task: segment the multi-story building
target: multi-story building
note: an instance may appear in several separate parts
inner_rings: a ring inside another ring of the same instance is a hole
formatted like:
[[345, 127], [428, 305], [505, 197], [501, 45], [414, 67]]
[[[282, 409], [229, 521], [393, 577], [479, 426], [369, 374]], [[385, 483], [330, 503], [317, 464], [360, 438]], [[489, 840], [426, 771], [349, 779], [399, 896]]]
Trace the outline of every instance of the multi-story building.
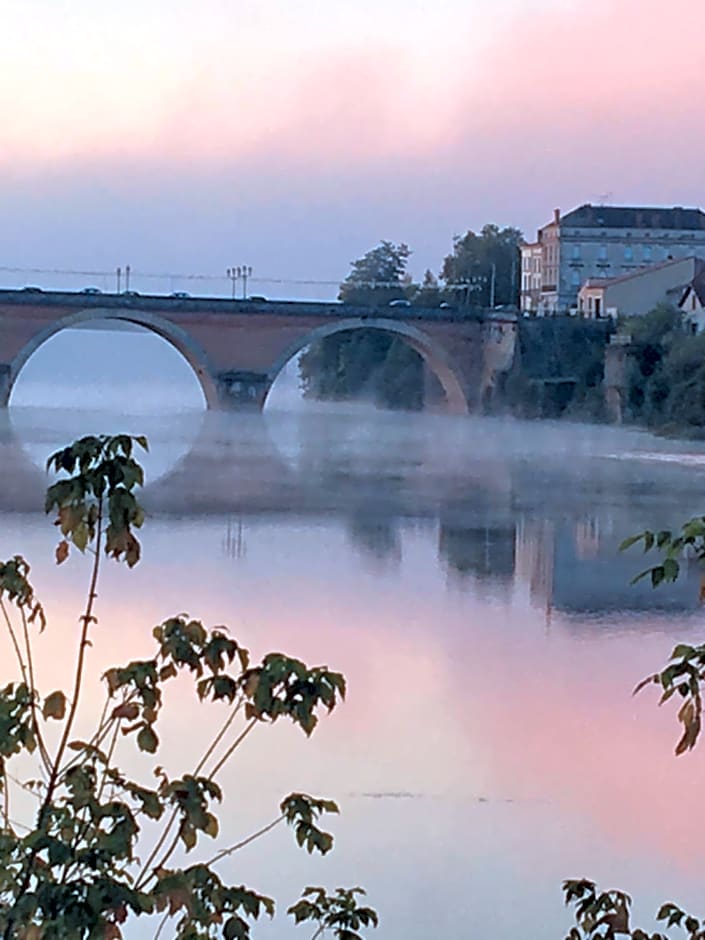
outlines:
[[532, 243], [522, 243], [521, 248], [521, 266], [522, 270], [521, 279], [521, 310], [534, 315], [539, 312], [541, 303], [542, 265], [542, 247], [539, 241]]
[[526, 246], [522, 254], [540, 246], [541, 283], [539, 305], [535, 306], [535, 289], [532, 283], [526, 294], [522, 282], [522, 309], [543, 314], [569, 311], [577, 307], [577, 297], [581, 286], [589, 279], [618, 277], [642, 267], [690, 256], [705, 257], [705, 212], [696, 208], [663, 208], [596, 206], [586, 204], [562, 216], [557, 208], [551, 222], [539, 229], [537, 242], [532, 246]]

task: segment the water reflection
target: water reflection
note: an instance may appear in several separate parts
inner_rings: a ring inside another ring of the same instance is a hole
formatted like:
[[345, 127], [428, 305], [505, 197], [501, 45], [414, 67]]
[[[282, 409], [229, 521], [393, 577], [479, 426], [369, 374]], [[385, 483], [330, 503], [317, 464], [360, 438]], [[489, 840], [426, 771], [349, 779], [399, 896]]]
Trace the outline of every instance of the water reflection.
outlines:
[[[691, 447], [615, 430], [335, 412], [292, 416], [207, 416], [193, 449], [144, 493], [150, 516], [144, 535], [144, 562], [132, 574], [107, 565], [91, 662], [98, 669], [150, 650], [149, 627], [181, 609], [212, 623], [226, 623], [257, 655], [275, 648], [346, 671], [350, 701], [308, 741], [279, 724], [251, 741], [222, 783], [232, 795], [224, 806], [224, 838], [233, 842], [269, 819], [279, 797], [293, 789], [338, 796], [343, 807], [336, 853], [322, 861], [297, 854], [285, 832], [228, 864], [223, 873], [290, 901], [305, 883], [365, 884], [383, 913], [383, 936], [392, 940], [426, 940], [429, 936], [556, 937], [567, 926], [559, 891], [561, 878], [587, 874], [634, 891], [648, 913], [669, 896], [698, 910], [705, 840], [700, 809], [701, 752], [673, 761], [674, 717], [648, 699], [629, 696], [634, 683], [663, 660], [675, 638], [698, 635], [696, 572], [669, 589], [629, 588], [640, 558], [616, 552], [620, 539], [646, 525], [660, 526], [702, 509], [702, 476]], [[80, 557], [58, 570], [51, 562], [54, 533], [37, 512], [44, 480], [22, 469], [22, 450], [6, 436], [1, 440], [5, 485], [0, 492], [0, 557], [21, 549], [34, 561], [36, 580], [53, 616], [37, 666], [52, 689], [66, 668], [66, 638], [75, 631], [74, 593], [85, 583]], [[168, 744], [160, 760], [169, 771], [196, 757], [214, 721], [181, 688], [162, 730]], [[258, 927], [257, 936], [283, 939], [291, 929], [281, 920]], [[139, 759], [134, 772], [152, 773], [151, 761]]]
[[[407, 538], [413, 538], [420, 523], [436, 532], [438, 562], [455, 590], [482, 589], [498, 599], [525, 593], [536, 610], [595, 615], [658, 610], [680, 614], [697, 609], [697, 571], [686, 566], [680, 582], [654, 592], [648, 584], [630, 585], [640, 566], [638, 553], [619, 553], [620, 540], [646, 526], [663, 527], [701, 510], [700, 496], [705, 467], [695, 463], [692, 449], [679, 461], [679, 450], [653, 452], [668, 443], [629, 433], [624, 454], [615, 449], [619, 432], [602, 428], [593, 452], [574, 458], [552, 429], [524, 426], [537, 445], [535, 453], [527, 449], [520, 422], [464, 421], [391, 415], [372, 411], [327, 409], [296, 414], [185, 414], [155, 418], [111, 415], [108, 430], [146, 431], [151, 441], [145, 502], [153, 513], [184, 516], [214, 515], [225, 518], [221, 549], [235, 561], [246, 556], [246, 529], [253, 521], [267, 516], [275, 526], [289, 516], [341, 521], [353, 551], [372, 565], [399, 566]], [[46, 478], [38, 471], [47, 453], [81, 430], [99, 431], [102, 413], [15, 411], [0, 423], [0, 445], [6, 485], [0, 492], [0, 508], [15, 510], [39, 506]], [[567, 426], [565, 435], [594, 434], [594, 430]]]

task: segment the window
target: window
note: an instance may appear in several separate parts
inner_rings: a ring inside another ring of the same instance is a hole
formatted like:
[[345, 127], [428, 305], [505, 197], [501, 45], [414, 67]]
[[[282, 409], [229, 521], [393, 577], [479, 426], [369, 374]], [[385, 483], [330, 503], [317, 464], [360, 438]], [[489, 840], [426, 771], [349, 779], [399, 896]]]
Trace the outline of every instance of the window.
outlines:
[[643, 248], [643, 260], [646, 262], [652, 262], [652, 245], [645, 245]]
[[598, 259], [601, 261], [607, 261], [607, 245], [603, 244], [599, 246]]
[[579, 260], [581, 256], [581, 250], [579, 244], [574, 244], [572, 248], [572, 256], [573, 260]]
[[572, 272], [572, 282], [573, 286], [579, 286], [581, 281], [580, 275], [580, 271], [575, 268]]
[[631, 262], [634, 258], [634, 254], [632, 246], [626, 246], [624, 250], [624, 260], [627, 262]]

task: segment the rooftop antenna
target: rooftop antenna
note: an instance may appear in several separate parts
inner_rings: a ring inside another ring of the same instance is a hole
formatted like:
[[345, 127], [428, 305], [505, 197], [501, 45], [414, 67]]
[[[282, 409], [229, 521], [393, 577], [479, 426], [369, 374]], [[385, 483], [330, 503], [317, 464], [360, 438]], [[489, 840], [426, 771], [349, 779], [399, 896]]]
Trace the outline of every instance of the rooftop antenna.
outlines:
[[595, 198], [599, 206], [604, 206], [612, 202], [614, 194], [611, 192], [606, 192], [604, 193], [597, 194], [592, 198]]

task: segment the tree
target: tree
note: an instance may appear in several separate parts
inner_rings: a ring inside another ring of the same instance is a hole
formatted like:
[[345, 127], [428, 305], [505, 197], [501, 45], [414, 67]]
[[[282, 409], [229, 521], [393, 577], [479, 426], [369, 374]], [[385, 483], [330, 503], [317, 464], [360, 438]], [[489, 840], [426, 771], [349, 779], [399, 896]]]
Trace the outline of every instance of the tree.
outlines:
[[705, 427], [705, 335], [693, 335], [681, 311], [667, 303], [661, 303], [644, 316], [627, 318], [623, 324], [623, 329], [631, 338], [630, 370], [628, 376], [627, 398], [632, 418], [651, 426], [670, 427], [688, 431], [698, 431]]
[[411, 298], [414, 305], [429, 307], [438, 307], [443, 300], [444, 295], [434, 274], [428, 269], [424, 272], [424, 277], [420, 285], [415, 285], [413, 294]]
[[[659, 706], [675, 697], [680, 706], [676, 715], [682, 731], [674, 749], [677, 757], [694, 749], [702, 731], [703, 693], [705, 686], [705, 645], [678, 644], [674, 648], [665, 667], [641, 680], [634, 690], [635, 694], [654, 684], [660, 692]], [[566, 905], [573, 905], [576, 924], [568, 933], [566, 940], [615, 940], [616, 936], [626, 936], [634, 940], [668, 940], [668, 934], [659, 931], [651, 933], [630, 925], [631, 896], [620, 890], [599, 891], [596, 884], [588, 879], [572, 879], [562, 883]], [[633, 581], [649, 578], [653, 587], [677, 580], [680, 572], [680, 559], [686, 551], [702, 565], [705, 561], [705, 515], [688, 520], [678, 531], [663, 530], [659, 532], [645, 531], [630, 537], [621, 544], [622, 551], [641, 543], [646, 553], [655, 551], [661, 554], [661, 560], [639, 573]], [[688, 914], [676, 904], [669, 902], [661, 906], [656, 916], [658, 921], [664, 922], [666, 930], [675, 927], [685, 931], [689, 940], [705, 940], [705, 921]], [[701, 586], [701, 601], [705, 601], [705, 576]]]
[[406, 275], [406, 266], [412, 250], [404, 243], [397, 245], [384, 239], [377, 247], [369, 251], [361, 258], [352, 263], [350, 272], [340, 286], [338, 298], [343, 303], [366, 305], [385, 305], [397, 299], [405, 299], [410, 283]]
[[334, 334], [313, 345], [303, 353], [299, 361], [299, 370], [305, 398], [333, 401], [357, 400], [370, 402], [379, 407], [418, 410], [423, 406], [424, 379], [422, 358], [406, 342], [383, 330], [362, 328]]
[[518, 229], [510, 227], [500, 228], [493, 224], [486, 224], [479, 235], [470, 230], [463, 236], [454, 237], [452, 253], [444, 259], [440, 275], [448, 290], [454, 293], [457, 301], [480, 307], [507, 305], [518, 306], [520, 286], [520, 246], [523, 236]]
[[[371, 330], [360, 329], [334, 334], [313, 345], [303, 353], [299, 361], [299, 371], [305, 397], [323, 400], [345, 400], [358, 399], [370, 401], [381, 407], [417, 409], [423, 405], [423, 364], [420, 356], [398, 337], [379, 329]], [[378, 246], [353, 263], [351, 271], [340, 286], [339, 300], [345, 303], [365, 305], [383, 305], [412, 296], [413, 288], [405, 267], [411, 252], [407, 245], [383, 241]]]
[[[223, 798], [217, 776], [245, 739], [257, 728], [286, 718], [310, 736], [321, 712], [331, 713], [346, 693], [344, 676], [323, 666], [310, 667], [292, 657], [270, 652], [257, 665], [224, 626], [211, 629], [181, 613], [153, 628], [154, 656], [111, 668], [104, 674], [105, 702], [94, 731], [86, 741], [73, 737], [86, 680], [86, 654], [96, 622], [96, 600], [102, 556], [133, 567], [140, 561], [140, 544], [135, 533], [145, 518], [135, 493], [143, 483], [143, 472], [133, 452], [148, 445], [144, 437], [85, 437], [51, 456], [47, 466], [64, 476], [47, 490], [46, 511], [55, 513], [61, 536], [55, 558], [60, 565], [74, 548], [90, 558], [88, 591], [80, 623], [72, 688], [43, 694], [37, 686], [34, 667], [36, 634], [46, 628], [45, 612], [29, 579], [30, 567], [20, 555], [0, 564], [0, 613], [14, 653], [17, 675], [0, 688], [0, 789], [3, 801], [0, 834], [0, 937], [9, 940], [116, 940], [129, 919], [157, 915], [162, 918], [157, 933], [171, 920], [177, 940], [250, 938], [251, 921], [274, 912], [274, 900], [245, 886], [225, 882], [220, 863], [279, 824], [291, 826], [299, 847], [325, 855], [333, 846], [333, 836], [319, 825], [322, 816], [339, 812], [333, 801], [295, 792], [283, 798], [276, 819], [234, 844], [204, 853], [204, 842], [218, 837], [219, 823], [214, 807]], [[178, 676], [190, 676], [199, 704], [226, 703], [229, 716], [195, 767], [175, 778], [156, 768], [156, 783], [131, 779], [118, 762], [118, 753], [128, 746], [155, 756], [160, 749], [159, 726], [165, 688]], [[360, 904], [360, 889], [339, 889], [330, 896], [323, 888], [309, 888], [289, 910], [296, 923], [310, 922], [319, 938], [328, 932], [342, 940], [360, 939], [359, 930], [377, 924], [377, 912]], [[19, 790], [34, 800], [34, 814], [24, 821], [13, 818]], [[36, 771], [27, 779], [23, 772], [28, 760], [35, 761]]]

